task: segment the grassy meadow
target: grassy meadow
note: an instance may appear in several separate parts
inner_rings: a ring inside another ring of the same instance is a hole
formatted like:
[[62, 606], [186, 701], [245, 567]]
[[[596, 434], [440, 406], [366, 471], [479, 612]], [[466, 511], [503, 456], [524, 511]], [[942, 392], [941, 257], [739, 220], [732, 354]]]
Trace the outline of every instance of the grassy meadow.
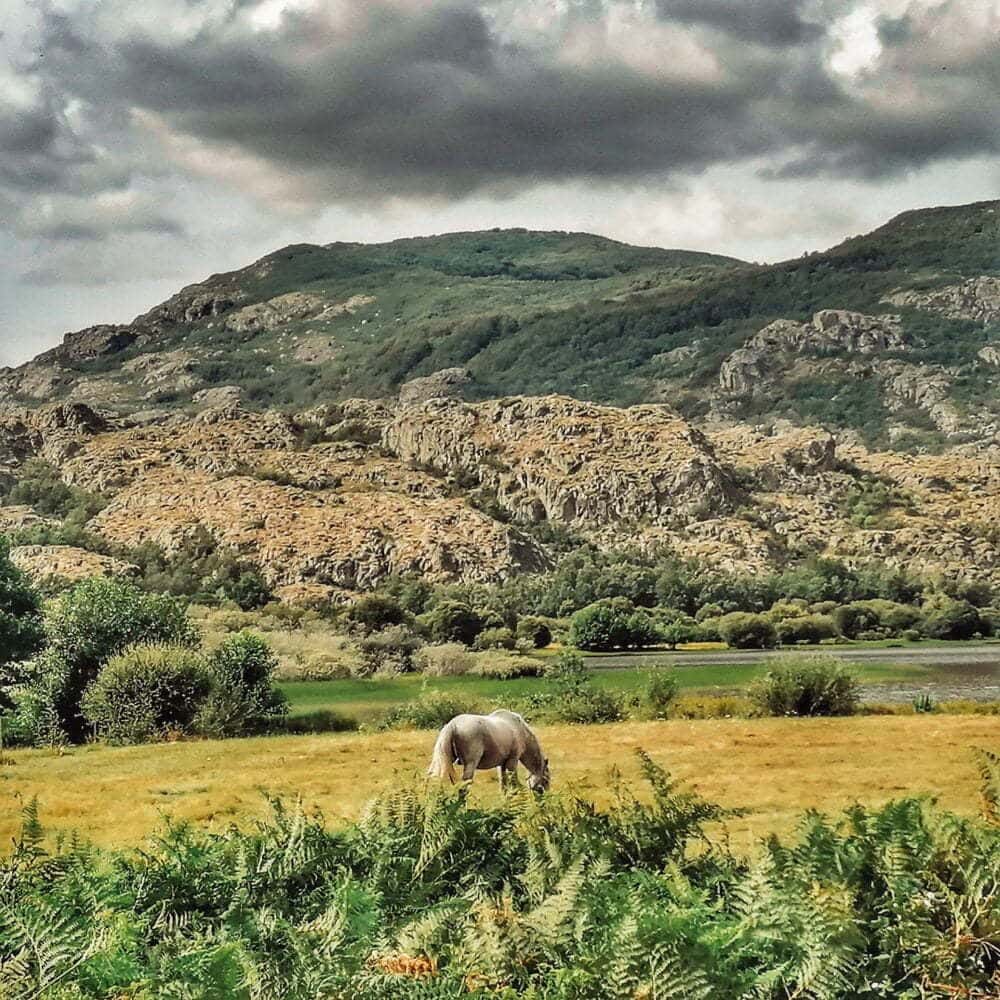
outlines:
[[[750, 810], [727, 824], [735, 845], [748, 849], [766, 833], [790, 833], [805, 808], [833, 812], [853, 802], [875, 805], [908, 795], [935, 795], [946, 808], [972, 815], [978, 808], [978, 784], [971, 748], [1000, 748], [1000, 717], [937, 715], [814, 719], [734, 719], [539, 727], [539, 734], [552, 763], [556, 788], [570, 788], [600, 803], [608, 801], [610, 768], [617, 766], [628, 780], [636, 777], [633, 749], [639, 746], [713, 802]], [[406, 731], [271, 737], [223, 741], [193, 741], [131, 747], [83, 746], [65, 750], [21, 750], [6, 753], [0, 766], [0, 840], [7, 845], [19, 827], [21, 806], [37, 796], [43, 823], [50, 834], [74, 831], [102, 846], [135, 846], [157, 829], [165, 813], [219, 829], [267, 813], [267, 796], [301, 797], [305, 805], [320, 807], [332, 825], [356, 818], [373, 795], [419, 780], [430, 754], [434, 733]], [[491, 773], [478, 776], [473, 798], [487, 803], [498, 796]]]

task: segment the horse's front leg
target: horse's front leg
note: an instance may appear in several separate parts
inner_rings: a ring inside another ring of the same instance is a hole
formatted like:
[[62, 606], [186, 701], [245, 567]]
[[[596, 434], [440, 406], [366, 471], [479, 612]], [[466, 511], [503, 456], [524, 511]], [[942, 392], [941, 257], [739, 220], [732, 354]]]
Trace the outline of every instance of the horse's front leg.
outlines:
[[507, 760], [498, 768], [501, 793], [505, 794], [516, 787], [518, 783], [517, 769], [519, 760], [515, 757]]

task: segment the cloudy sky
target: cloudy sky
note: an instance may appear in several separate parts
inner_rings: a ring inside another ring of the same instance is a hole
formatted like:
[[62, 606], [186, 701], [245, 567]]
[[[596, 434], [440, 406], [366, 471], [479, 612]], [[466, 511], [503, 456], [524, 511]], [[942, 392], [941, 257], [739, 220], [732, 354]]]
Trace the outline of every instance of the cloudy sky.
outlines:
[[369, 241], [452, 230], [504, 226], [591, 231], [642, 244], [715, 250], [754, 260], [776, 260], [831, 245], [907, 208], [1000, 196], [1000, 0], [148, 0], [6, 0], [0, 38], [0, 364], [19, 362], [58, 341], [64, 331], [97, 322], [124, 322], [189, 281], [240, 266], [288, 242]]

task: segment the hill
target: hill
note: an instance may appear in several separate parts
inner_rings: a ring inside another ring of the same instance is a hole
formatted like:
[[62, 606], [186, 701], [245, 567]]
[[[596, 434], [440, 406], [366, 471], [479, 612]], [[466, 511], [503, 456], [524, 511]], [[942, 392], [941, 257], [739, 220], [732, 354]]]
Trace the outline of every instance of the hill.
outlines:
[[[365, 589], [390, 576], [415, 572], [430, 579], [489, 582], [547, 569], [569, 545], [666, 551], [727, 574], [766, 573], [822, 557], [857, 566], [877, 562], [922, 575], [1000, 585], [995, 523], [1000, 506], [1000, 397], [1000, 202], [908, 213], [828, 251], [766, 267], [708, 254], [634, 247], [590, 235], [516, 230], [453, 234], [374, 245], [293, 246], [189, 287], [126, 325], [82, 329], [28, 365], [0, 374], [0, 489], [10, 504], [0, 517], [30, 549], [19, 557], [34, 568], [117, 566], [153, 546], [173, 554], [207, 545], [261, 567], [270, 585], [289, 595]], [[60, 546], [68, 541], [112, 562], [104, 563]]]
[[[950, 439], [992, 438], [999, 417], [992, 382], [997, 370], [1000, 308], [1000, 202], [904, 213], [872, 233], [800, 259], [765, 267], [707, 254], [640, 248], [589, 235], [508, 230], [406, 239], [374, 246], [346, 243], [289, 246], [242, 269], [190, 286], [126, 326], [98, 327], [68, 335], [63, 345], [0, 380], [7, 393], [27, 403], [62, 400], [87, 402], [122, 412], [187, 406], [204, 389], [235, 384], [252, 407], [303, 408], [318, 402], [391, 395], [407, 380], [459, 365], [469, 369], [471, 398], [554, 392], [616, 405], [667, 400], [690, 418], [727, 421], [781, 418], [857, 430], [872, 445], [939, 448]], [[755, 336], [778, 319], [795, 322], [762, 354]], [[897, 334], [878, 333], [874, 345], [858, 345], [859, 327], [877, 328], [883, 317]], [[810, 333], [815, 315], [827, 309], [845, 314], [826, 322], [826, 337]]]

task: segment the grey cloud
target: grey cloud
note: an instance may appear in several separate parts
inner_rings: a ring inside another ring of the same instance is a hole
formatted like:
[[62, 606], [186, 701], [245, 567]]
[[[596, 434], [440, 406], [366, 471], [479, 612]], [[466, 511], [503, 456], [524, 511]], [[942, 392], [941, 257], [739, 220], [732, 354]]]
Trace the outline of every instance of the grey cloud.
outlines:
[[793, 46], [817, 40], [826, 32], [824, 26], [810, 21], [803, 14], [804, 3], [787, 0], [746, 0], [740, 3], [729, 0], [657, 0], [657, 8], [662, 19], [685, 24], [696, 24], [718, 29], [743, 40], [775, 47]]
[[[541, 182], [665, 178], [756, 158], [770, 159], [769, 176], [889, 177], [933, 161], [996, 151], [1000, 134], [1000, 46], [944, 73], [913, 54], [933, 43], [933, 32], [910, 16], [878, 25], [887, 52], [868, 73], [847, 84], [829, 68], [831, 18], [850, 9], [841, 3], [807, 4], [801, 0], [657, 0], [648, 33], [665, 47], [661, 66], [611, 45], [612, 24], [638, 17], [643, 6], [621, 0], [576, 0], [560, 18], [544, 0], [448, 0], [419, 4], [390, 0], [343, 6], [353, 19], [350, 30], [331, 19], [336, 3], [286, 16], [275, 30], [252, 31], [247, 22], [248, 1], [218, 6], [214, 20], [184, 37], [115, 23], [112, 0], [99, 18], [61, 3], [59, 13], [42, 4], [37, 58], [30, 69], [43, 80], [45, 101], [12, 117], [0, 147], [0, 186], [24, 199], [56, 191], [85, 199], [100, 191], [129, 189], [138, 175], [200, 169], [181, 159], [176, 166], [158, 161], [156, 140], [135, 125], [129, 109], [153, 113], [173, 137], [192, 137], [223, 162], [236, 151], [304, 190], [315, 203], [429, 195], [458, 199], [476, 191], [501, 191]], [[70, 218], [50, 220], [33, 234], [52, 240], [96, 240], [109, 230], [86, 206]], [[715, 74], [694, 63], [687, 69], [671, 43], [679, 38], [702, 46]], [[578, 28], [598, 38], [597, 49], [569, 57], [567, 41]], [[151, 232], [178, 232], [168, 212], [156, 211], [142, 223]], [[513, 30], [519, 13], [548, 18], [546, 30]], [[647, 43], [640, 26], [624, 46]], [[65, 110], [71, 100], [84, 109], [71, 118]]]

